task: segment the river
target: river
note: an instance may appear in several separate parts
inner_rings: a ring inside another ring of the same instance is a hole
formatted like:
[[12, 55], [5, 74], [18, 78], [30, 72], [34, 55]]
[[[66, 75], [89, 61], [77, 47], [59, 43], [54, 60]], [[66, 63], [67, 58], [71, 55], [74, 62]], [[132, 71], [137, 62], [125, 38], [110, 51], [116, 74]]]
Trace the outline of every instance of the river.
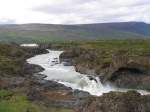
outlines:
[[[62, 63], [60, 63], [59, 58], [60, 54], [64, 52], [63, 51], [59, 51], [47, 50], [50, 52], [46, 54], [37, 55], [27, 60], [28, 63], [33, 64], [39, 65], [45, 69], [41, 74], [45, 74], [47, 76], [46, 79], [47, 80], [52, 80], [65, 85], [65, 86], [70, 87], [73, 89], [76, 89], [88, 92], [92, 95], [100, 96], [101, 95], [104, 93], [107, 93], [111, 91], [124, 91], [122, 92], [129, 90], [127, 89], [120, 89], [116, 88], [109, 84], [105, 85], [103, 85], [98, 77], [94, 77], [94, 79], [89, 78], [87, 75], [76, 72], [74, 66], [64, 66], [64, 64]], [[143, 95], [148, 94], [149, 94], [148, 92], [140, 90], [136, 90], [139, 92]]]

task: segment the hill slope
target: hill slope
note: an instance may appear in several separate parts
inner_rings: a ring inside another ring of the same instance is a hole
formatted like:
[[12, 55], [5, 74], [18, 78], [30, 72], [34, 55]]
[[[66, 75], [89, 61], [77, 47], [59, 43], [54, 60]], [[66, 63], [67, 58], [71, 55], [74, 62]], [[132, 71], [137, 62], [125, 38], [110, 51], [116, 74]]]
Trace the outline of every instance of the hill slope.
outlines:
[[43, 24], [32, 24], [12, 25], [0, 25], [0, 40], [3, 41], [23, 42], [40, 42], [51, 41], [68, 40], [72, 40], [99, 39], [119, 39], [138, 38], [150, 38], [150, 24], [148, 24], [141, 22], [121, 22], [119, 23], [105, 23], [91, 24], [71, 25], [63, 25]]

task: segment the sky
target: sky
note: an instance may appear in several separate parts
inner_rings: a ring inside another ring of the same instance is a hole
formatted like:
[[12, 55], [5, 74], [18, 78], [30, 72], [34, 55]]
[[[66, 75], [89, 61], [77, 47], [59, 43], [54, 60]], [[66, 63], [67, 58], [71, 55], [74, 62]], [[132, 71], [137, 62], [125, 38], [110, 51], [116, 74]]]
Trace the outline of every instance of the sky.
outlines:
[[38, 23], [59, 24], [81, 24], [96, 23], [117, 22], [135, 21], [139, 21], [143, 22], [150, 23], [150, 0], [0, 0], [0, 24], [15, 24], [34, 23]]

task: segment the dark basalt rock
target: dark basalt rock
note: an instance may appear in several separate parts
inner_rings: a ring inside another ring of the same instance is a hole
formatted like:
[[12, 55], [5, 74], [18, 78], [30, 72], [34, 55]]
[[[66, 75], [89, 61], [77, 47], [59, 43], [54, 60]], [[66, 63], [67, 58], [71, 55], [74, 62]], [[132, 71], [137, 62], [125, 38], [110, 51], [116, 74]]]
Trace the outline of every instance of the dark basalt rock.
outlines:
[[88, 80], [94, 80], [97, 84], [97, 81], [95, 77], [91, 76], [86, 76], [90, 79]]
[[54, 81], [45, 81], [44, 83], [42, 82], [37, 82], [36, 80], [34, 81], [32, 80], [30, 87], [28, 91], [28, 99], [32, 101], [42, 101], [45, 105], [50, 106], [55, 106], [68, 108], [72, 108], [80, 104], [79, 102], [78, 102], [80, 98], [85, 98], [90, 96], [89, 93], [80, 91], [78, 90], [73, 90], [70, 88], [58, 83]]
[[24, 85], [25, 79], [24, 77], [19, 77], [15, 76], [17, 77], [0, 77], [0, 89], [13, 89], [17, 87], [22, 87]]
[[86, 98], [90, 96], [91, 95], [87, 92], [82, 91], [78, 90], [73, 90], [72, 92], [74, 97], [79, 98]]
[[72, 51], [64, 51], [61, 55], [60, 53], [59, 59], [60, 57], [60, 62], [64, 62], [68, 64], [72, 65], [72, 60], [74, 56], [73, 57]]
[[110, 69], [110, 73], [105, 78], [106, 80], [111, 82], [118, 87], [125, 88], [139, 89], [150, 90], [150, 87], [148, 86], [150, 83], [149, 76], [150, 78], [150, 58], [142, 57], [131, 58], [127, 57], [122, 58], [124, 57], [119, 58], [119, 56], [117, 59], [115, 58], [112, 65]]
[[150, 110], [150, 97], [149, 95], [145, 96], [141, 96], [139, 93], [132, 91], [125, 93], [117, 92], [113, 92], [102, 95], [104, 96], [98, 97], [92, 97], [88, 98], [85, 100], [83, 101], [82, 99], [82, 104], [80, 106], [78, 110], [77, 108], [77, 112], [149, 112]]
[[45, 69], [39, 66], [40, 65], [27, 64], [29, 63], [24, 63], [23, 68], [24, 75], [25, 74], [32, 74], [36, 73], [41, 72]]
[[[143, 89], [150, 90], [150, 87], [147, 85], [150, 85], [150, 79], [149, 81], [150, 75], [146, 73], [145, 72], [140, 70], [136, 68], [121, 68], [119, 69], [115, 72], [114, 72], [109, 80], [111, 82], [118, 87], [128, 88]], [[146, 78], [147, 80], [147, 81], [145, 80]]]

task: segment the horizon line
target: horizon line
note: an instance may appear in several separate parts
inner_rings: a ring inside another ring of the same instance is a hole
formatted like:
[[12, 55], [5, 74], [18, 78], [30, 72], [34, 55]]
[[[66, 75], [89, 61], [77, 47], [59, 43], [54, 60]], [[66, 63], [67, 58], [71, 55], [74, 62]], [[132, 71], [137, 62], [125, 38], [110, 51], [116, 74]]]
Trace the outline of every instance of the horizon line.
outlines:
[[30, 22], [28, 23], [10, 23], [6, 24], [0, 23], [0, 26], [5, 25], [26, 25], [35, 24], [39, 24], [52, 25], [69, 25], [67, 26], [76, 25], [85, 25], [98, 24], [107, 24], [111, 23], [109, 24], [114, 23], [141, 23], [150, 24], [150, 23], [142, 21], [117, 21], [119, 22], [116, 21], [114, 22], [97, 22], [93, 23], [95, 22], [91, 23], [84, 23], [70, 24], [65, 24], [61, 23], [63, 24], [58, 23], [60, 24], [54, 23], [41, 23], [43, 22], [39, 23], [38, 22], [36, 23], [37, 22], [33, 23], [35, 22], [31, 23]]

